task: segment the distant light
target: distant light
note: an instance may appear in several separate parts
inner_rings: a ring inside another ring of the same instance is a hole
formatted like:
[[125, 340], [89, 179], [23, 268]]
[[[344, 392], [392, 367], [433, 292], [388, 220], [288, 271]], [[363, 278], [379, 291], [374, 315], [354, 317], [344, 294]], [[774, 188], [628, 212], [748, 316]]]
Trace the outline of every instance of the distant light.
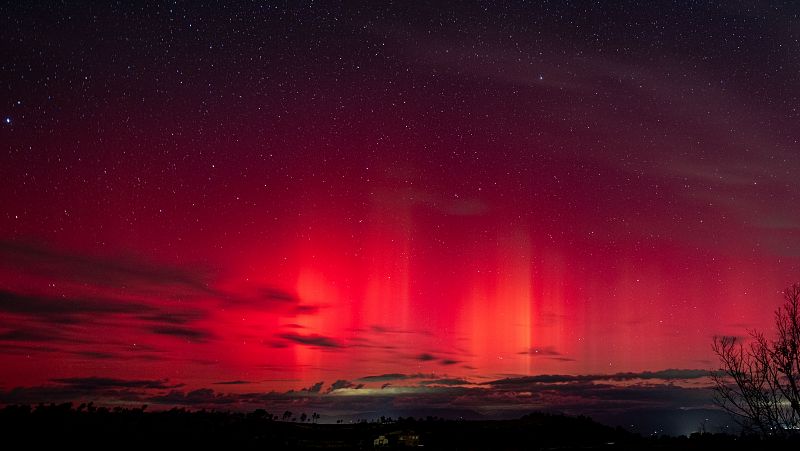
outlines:
[[9, 125], [13, 122], [12, 121], [11, 117], [8, 117], [8, 116], [4, 118], [4, 123], [8, 125]]

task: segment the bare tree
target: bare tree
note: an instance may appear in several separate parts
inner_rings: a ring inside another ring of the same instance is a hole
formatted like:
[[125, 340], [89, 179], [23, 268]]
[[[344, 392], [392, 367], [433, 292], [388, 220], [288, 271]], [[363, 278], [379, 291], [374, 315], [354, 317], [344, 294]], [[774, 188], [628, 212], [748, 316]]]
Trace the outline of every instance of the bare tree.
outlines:
[[784, 302], [775, 312], [776, 335], [774, 339], [767, 339], [763, 333], [754, 330], [748, 331], [750, 339], [740, 339], [736, 337], [715, 337], [712, 348], [720, 359], [721, 367], [719, 371], [712, 374], [716, 403], [732, 415], [745, 430], [758, 433], [765, 436], [786, 435], [800, 430], [800, 284], [795, 284], [784, 291]]

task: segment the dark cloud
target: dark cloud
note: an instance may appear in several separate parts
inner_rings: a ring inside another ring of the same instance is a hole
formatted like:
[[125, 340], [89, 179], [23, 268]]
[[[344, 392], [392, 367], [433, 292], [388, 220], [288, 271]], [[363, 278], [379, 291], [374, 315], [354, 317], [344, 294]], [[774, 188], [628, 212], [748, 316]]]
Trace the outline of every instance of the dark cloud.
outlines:
[[647, 371], [638, 373], [618, 373], [613, 380], [624, 380], [621, 378], [630, 379], [661, 379], [665, 380], [688, 379], [696, 379], [708, 377], [711, 373], [707, 370], [693, 369], [668, 369], [654, 372]]
[[331, 384], [329, 388], [326, 393], [329, 393], [335, 390], [348, 388], [359, 389], [364, 387], [364, 384], [355, 384], [347, 380], [340, 379]]
[[0, 333], [0, 342], [4, 341], [17, 342], [40, 342], [65, 341], [80, 342], [73, 337], [70, 337], [62, 332], [62, 331], [51, 328], [40, 328], [32, 327], [25, 329], [14, 329]]
[[292, 342], [309, 346], [329, 348], [341, 348], [344, 346], [337, 341], [335, 339], [319, 335], [302, 335], [291, 333], [286, 333], [284, 334], [280, 334], [279, 337]]
[[288, 348], [289, 346], [288, 342], [277, 340], [273, 340], [265, 343], [268, 347], [276, 349], [281, 349]]
[[0, 310], [39, 315], [62, 315], [56, 319], [62, 322], [71, 319], [66, 315], [77, 314], [139, 313], [142, 320], [175, 324], [183, 324], [202, 318], [205, 312], [199, 310], [159, 311], [145, 304], [115, 299], [121, 292], [132, 293], [149, 298], [156, 296], [161, 300], [177, 298], [210, 297], [224, 302], [229, 307], [264, 309], [294, 315], [318, 313], [320, 306], [300, 304], [300, 299], [292, 293], [272, 287], [262, 288], [244, 295], [222, 291], [213, 286], [213, 272], [208, 268], [186, 266], [180, 267], [161, 264], [125, 255], [103, 256], [76, 253], [49, 247], [45, 245], [10, 241], [0, 241], [0, 266], [6, 265], [14, 271], [45, 277], [49, 280], [62, 281], [108, 291], [110, 299], [71, 299], [51, 298], [8, 292], [0, 293]]
[[52, 379], [53, 382], [73, 388], [87, 390], [96, 390], [112, 388], [131, 388], [154, 389], [162, 389], [175, 388], [181, 385], [169, 384], [169, 380], [128, 380], [111, 378], [95, 377], [85, 377], [83, 378], [68, 378]]
[[[83, 344], [96, 342], [98, 337], [93, 332], [99, 328], [113, 324], [117, 328], [121, 318], [130, 318], [153, 323], [152, 327], [145, 326], [145, 330], [154, 334], [175, 336], [194, 341], [207, 341], [211, 336], [210, 332], [187, 325], [206, 316], [204, 311], [189, 308], [179, 311], [163, 311], [147, 302], [115, 298], [116, 294], [104, 297], [94, 297], [69, 295], [59, 296], [33, 295], [0, 290], [0, 313], [22, 317], [17, 321], [25, 327], [15, 327], [4, 330], [0, 327], [0, 342], [42, 342], [66, 344]], [[92, 358], [112, 358], [117, 356], [105, 352], [100, 354], [88, 352], [81, 356]], [[77, 354], [70, 351], [63, 351], [72, 354]], [[128, 320], [125, 324], [131, 324]]]
[[152, 396], [148, 398], [149, 402], [157, 404], [195, 406], [222, 405], [229, 405], [237, 403], [239, 398], [235, 395], [216, 394], [213, 389], [204, 388], [186, 392], [178, 390], [173, 390], [165, 395]]
[[323, 306], [315, 304], [303, 304], [301, 299], [296, 294], [274, 287], [263, 287], [255, 290], [255, 292], [235, 295], [233, 294], [224, 294], [226, 305], [231, 307], [263, 311], [270, 311], [280, 313], [291, 316], [304, 315], [314, 315], [318, 313]]
[[639, 379], [646, 380], [678, 380], [699, 379], [708, 377], [711, 373], [707, 370], [689, 369], [669, 369], [653, 372], [648, 371], [636, 373], [632, 372], [608, 374], [582, 375], [546, 375], [528, 376], [502, 379], [484, 383], [485, 385], [502, 386], [523, 386], [533, 384], [563, 383], [578, 382], [611, 381], [627, 381]]
[[359, 382], [379, 382], [396, 381], [412, 379], [431, 378], [435, 378], [435, 375], [418, 373], [414, 374], [390, 373], [385, 374], [365, 376], [358, 379]]
[[233, 380], [231, 381], [222, 381], [212, 383], [215, 385], [242, 385], [251, 384], [254, 382], [242, 380]]
[[162, 335], [166, 335], [185, 339], [197, 342], [204, 342], [212, 338], [212, 334], [209, 332], [195, 328], [171, 326], [156, 326], [149, 329], [151, 332]]
[[[63, 349], [53, 348], [52, 352], [95, 359], [133, 358], [151, 360], [162, 359], [156, 356], [114, 354], [107, 351], [78, 353], [65, 346], [75, 344], [98, 344], [97, 329], [112, 327], [123, 335], [145, 332], [201, 343], [217, 338], [210, 328], [196, 324], [210, 315], [206, 301], [224, 302], [227, 307], [262, 308], [281, 315], [305, 315], [317, 313], [321, 306], [302, 304], [296, 295], [274, 288], [267, 288], [247, 293], [235, 293], [218, 290], [213, 286], [210, 270], [164, 265], [127, 256], [100, 256], [60, 250], [43, 245], [0, 240], [0, 266], [22, 276], [45, 278], [59, 288], [58, 293], [21, 291], [10, 288], [0, 289], [0, 344], [40, 343], [65, 345]], [[332, 349], [343, 347], [336, 339], [315, 335], [302, 335], [290, 333], [273, 343], [273, 347], [286, 346], [289, 342]], [[56, 290], [49, 284], [42, 284], [42, 290]], [[38, 351], [17, 349], [15, 353]]]
[[561, 352], [557, 351], [554, 346], [545, 346], [543, 347], [533, 347], [527, 350], [517, 353], [523, 355], [527, 355], [532, 357], [536, 357], [544, 359], [565, 362], [572, 362], [576, 359], [564, 356]]
[[58, 402], [71, 402], [84, 400], [89, 401], [96, 401], [100, 400], [118, 402], [141, 402], [147, 394], [138, 389], [119, 388], [97, 389], [86, 389], [78, 387], [59, 385], [45, 385], [47, 386], [17, 387], [7, 391], [0, 391], [0, 404], [32, 404]]
[[389, 350], [393, 350], [397, 349], [397, 346], [389, 344], [386, 344], [386, 340], [374, 340], [364, 337], [359, 336], [355, 336], [350, 339], [352, 347], [365, 348], [380, 349]]
[[437, 357], [429, 353], [423, 353], [416, 356], [416, 359], [422, 361], [429, 361], [436, 360]]
[[73, 317], [84, 315], [124, 314], [147, 312], [155, 309], [143, 304], [111, 299], [76, 298], [68, 297], [55, 297], [28, 295], [5, 291], [0, 291], [0, 310], [7, 313], [28, 315], [44, 320], [62, 323], [70, 323], [75, 321]]
[[0, 343], [0, 352], [8, 354], [22, 354], [58, 352], [62, 352], [63, 351], [59, 348], [48, 346], [35, 345], [35, 346], [25, 344], [13, 343]]
[[525, 351], [519, 352], [518, 354], [528, 355], [536, 357], [539, 356], [561, 356], [562, 354], [556, 350], [553, 346], [548, 346], [544, 347], [533, 347]]
[[278, 288], [270, 287], [265, 287], [261, 289], [261, 292], [263, 299], [276, 302], [297, 303], [299, 302], [299, 298], [294, 294], [287, 291], [282, 290]]
[[420, 385], [444, 385], [449, 386], [468, 385], [472, 383], [464, 379], [458, 378], [441, 378], [437, 379], [420, 381]]
[[321, 307], [316, 305], [297, 305], [294, 309], [294, 314], [299, 315], [310, 315], [318, 313]]
[[101, 360], [120, 359], [128, 359], [147, 360], [151, 361], [158, 360], [162, 360], [159, 356], [151, 354], [143, 354], [144, 348], [140, 351], [119, 353], [96, 350], [77, 350], [66, 348], [52, 346], [32, 345], [21, 343], [11, 342], [9, 343], [0, 343], [0, 352], [8, 354], [27, 355], [37, 353], [58, 353], [65, 357], [74, 356], [85, 359]]
[[207, 313], [200, 310], [191, 310], [187, 309], [179, 312], [157, 312], [138, 316], [138, 318], [145, 321], [179, 325], [186, 324], [205, 318]]
[[573, 362], [577, 360], [572, 358], [561, 356], [554, 356], [552, 357], [547, 357], [548, 360], [552, 360], [566, 362]]
[[299, 391], [303, 392], [314, 393], [319, 393], [324, 385], [324, 384], [323, 380], [307, 388], [302, 389]]
[[94, 351], [80, 351], [76, 353], [76, 354], [86, 358], [102, 360], [106, 359], [110, 359], [119, 358], [120, 356], [116, 354], [104, 352]]
[[155, 286], [163, 287], [176, 286], [200, 293], [215, 294], [209, 287], [207, 270], [196, 268], [189, 269], [162, 265], [129, 256], [102, 256], [83, 254], [57, 249], [42, 244], [11, 241], [0, 241], [0, 263], [16, 269], [45, 276], [51, 279], [63, 279], [95, 285], [150, 289]]
[[428, 335], [432, 334], [428, 331], [407, 330], [389, 327], [381, 325], [370, 325], [370, 331], [377, 334], [415, 334]]
[[454, 365], [462, 362], [459, 362], [461, 361], [450, 359], [442, 359], [440, 363], [444, 365]]

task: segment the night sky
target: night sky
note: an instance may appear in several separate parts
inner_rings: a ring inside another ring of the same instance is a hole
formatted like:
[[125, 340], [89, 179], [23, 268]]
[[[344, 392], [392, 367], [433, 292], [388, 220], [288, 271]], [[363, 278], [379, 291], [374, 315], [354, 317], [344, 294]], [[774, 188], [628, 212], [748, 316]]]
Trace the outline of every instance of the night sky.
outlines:
[[714, 412], [705, 371], [718, 367], [710, 346], [715, 335], [743, 335], [749, 327], [768, 331], [783, 288], [800, 279], [800, 7], [787, 1], [702, 1], [457, 3], [446, 7], [399, 1], [391, 5], [322, 2], [147, 3], [109, 2], [3, 2], [0, 14], [0, 403], [93, 400], [110, 405], [319, 411], [325, 420], [432, 412], [450, 416], [517, 417], [534, 409], [582, 413], [644, 431], [653, 424], [670, 432], [689, 433]]

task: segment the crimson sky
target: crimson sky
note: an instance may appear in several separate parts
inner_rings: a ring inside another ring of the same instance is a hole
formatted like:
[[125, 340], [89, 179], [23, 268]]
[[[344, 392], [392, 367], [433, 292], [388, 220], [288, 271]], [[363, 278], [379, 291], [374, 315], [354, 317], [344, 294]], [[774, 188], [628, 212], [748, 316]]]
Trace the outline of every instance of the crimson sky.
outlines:
[[412, 412], [422, 409], [501, 416], [543, 407], [605, 415], [615, 421], [638, 408], [674, 412], [712, 407], [701, 376], [716, 365], [709, 346], [714, 335], [743, 335], [749, 326], [768, 330], [783, 288], [800, 278], [800, 218], [798, 214], [800, 25], [797, 9], [779, 2], [745, 2], [733, 7], [702, 2], [578, 2], [523, 4], [348, 6], [304, 2], [289, 6], [257, 2], [200, 6], [191, 1], [131, 6], [6, 4], [0, 7], [2, 50], [0, 81], [0, 400], [7, 403], [70, 399], [233, 408], [288, 405], [326, 411], [328, 416]]

